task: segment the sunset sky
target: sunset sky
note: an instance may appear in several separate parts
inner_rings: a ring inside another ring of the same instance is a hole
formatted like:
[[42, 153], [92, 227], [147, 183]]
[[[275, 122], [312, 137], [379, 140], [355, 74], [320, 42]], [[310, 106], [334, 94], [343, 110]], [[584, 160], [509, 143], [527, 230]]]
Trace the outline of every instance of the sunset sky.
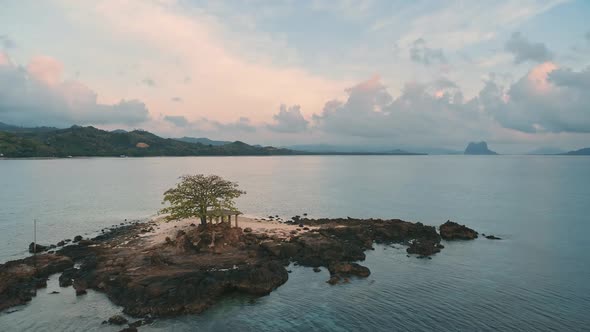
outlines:
[[590, 0], [425, 1], [369, 0], [318, 1], [106, 0], [83, 1], [53, 0], [0, 0], [0, 122], [24, 126], [46, 125], [64, 127], [77, 124], [109, 129], [145, 129], [166, 137], [193, 136], [279, 146], [294, 144], [327, 144], [415, 149], [425, 147], [463, 149], [469, 141], [485, 140], [500, 153], [523, 152], [541, 147], [580, 148], [590, 144]]

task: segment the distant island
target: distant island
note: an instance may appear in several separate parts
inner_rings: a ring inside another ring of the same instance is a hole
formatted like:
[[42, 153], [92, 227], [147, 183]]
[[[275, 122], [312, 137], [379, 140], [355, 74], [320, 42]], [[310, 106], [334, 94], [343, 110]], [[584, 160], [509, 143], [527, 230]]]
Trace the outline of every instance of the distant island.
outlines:
[[584, 148], [577, 150], [567, 152], [562, 154], [563, 155], [581, 155], [579, 156], [586, 155], [590, 155], [590, 147], [586, 148]]
[[201, 156], [260, 156], [283, 155], [422, 155], [398, 150], [379, 153], [352, 152], [348, 153], [340, 152], [316, 152], [300, 151], [284, 148], [278, 148], [270, 146], [250, 145], [240, 141], [231, 142], [210, 140], [206, 138], [163, 138], [144, 130], [127, 131], [123, 130], [106, 131], [90, 126], [86, 127], [78, 126], [62, 129], [47, 127], [24, 128], [0, 123], [0, 157], [9, 158], [37, 158], [98, 157]]
[[466, 148], [464, 152], [465, 155], [497, 155], [499, 154], [489, 149], [487, 144], [484, 140], [480, 142], [470, 142]]
[[23, 128], [7, 131], [5, 124], [0, 131], [0, 153], [3, 157], [14, 158], [39, 157], [89, 157], [93, 156], [108, 157], [128, 156], [133, 157], [158, 156], [212, 156], [235, 155], [289, 155], [296, 154], [296, 151], [271, 147], [255, 147], [239, 141], [219, 146], [185, 142], [168, 138], [163, 138], [143, 130], [126, 131], [118, 130], [114, 132], [105, 131], [92, 127], [73, 126], [67, 129], [47, 128]]

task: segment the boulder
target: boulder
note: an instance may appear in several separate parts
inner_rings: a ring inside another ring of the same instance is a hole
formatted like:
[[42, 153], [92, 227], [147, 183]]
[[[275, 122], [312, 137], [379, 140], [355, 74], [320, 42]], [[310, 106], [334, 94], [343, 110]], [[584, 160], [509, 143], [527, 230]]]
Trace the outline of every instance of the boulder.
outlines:
[[370, 275], [370, 271], [367, 267], [360, 265], [356, 263], [349, 263], [343, 262], [345, 263], [339, 263], [331, 264], [328, 268], [332, 276], [333, 275], [337, 275], [346, 277], [349, 276], [367, 277]]
[[484, 237], [487, 239], [494, 240], [500, 240], [502, 239], [493, 235], [489, 235]]
[[77, 275], [78, 269], [74, 268], [68, 268], [63, 271], [59, 278], [59, 286], [62, 287], [67, 287], [72, 285], [73, 284], [73, 280]]
[[406, 249], [407, 253], [411, 254], [415, 254], [419, 255], [423, 257], [429, 256], [434, 254], [440, 252], [440, 244], [429, 240], [413, 240], [410, 244], [408, 248]]
[[84, 238], [80, 235], [78, 235], [74, 237], [73, 242], [78, 242], [82, 240]]
[[122, 325], [128, 323], [128, 320], [124, 317], [120, 315], [114, 315], [108, 319], [108, 323], [112, 325]]
[[439, 228], [441, 237], [446, 240], [472, 240], [478, 237], [478, 233], [474, 230], [465, 226], [466, 225], [461, 225], [455, 222], [449, 220], [443, 224]]
[[41, 245], [37, 243], [31, 242], [29, 246], [29, 253], [38, 253], [46, 251], [51, 248], [48, 247], [50, 246]]

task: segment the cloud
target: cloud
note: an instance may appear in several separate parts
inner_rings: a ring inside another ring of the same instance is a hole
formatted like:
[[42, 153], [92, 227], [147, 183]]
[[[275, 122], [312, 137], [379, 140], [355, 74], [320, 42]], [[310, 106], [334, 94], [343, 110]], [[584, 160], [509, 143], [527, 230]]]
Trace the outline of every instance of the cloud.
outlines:
[[[108, 39], [117, 44], [130, 45], [134, 47], [123, 47], [117, 56], [138, 64], [137, 73], [149, 73], [149, 77], [133, 77], [138, 83], [147, 78], [152, 79], [157, 89], [144, 89], [146, 82], [128, 89], [141, 96], [153, 113], [167, 114], [171, 96], [185, 96], [183, 103], [175, 105], [174, 114], [193, 119], [204, 117], [223, 122], [232, 121], [239, 115], [258, 123], [267, 122], [276, 107], [281, 103], [301, 105], [303, 109], [319, 109], [327, 96], [334, 96], [350, 83], [346, 81], [319, 75], [300, 65], [279, 61], [271, 54], [280, 53], [283, 45], [270, 36], [259, 43], [249, 44], [244, 41], [258, 39], [251, 36], [258, 33], [251, 31], [231, 31], [232, 22], [196, 5], [188, 5], [181, 1], [151, 1], [131, 0], [127, 1], [105, 0], [88, 4], [66, 1], [57, 1], [60, 10], [68, 17], [76, 17], [91, 12], [91, 19], [75, 23], [93, 32], [98, 40]], [[113, 87], [104, 81], [100, 91], [103, 98], [114, 99], [120, 92], [119, 86], [126, 84], [122, 81]], [[151, 51], [144, 57], [137, 59], [137, 49]], [[197, 93], [199, 98], [187, 98]], [[105, 27], [96, 31], [95, 26]]]
[[447, 60], [442, 50], [443, 49], [437, 49], [429, 48], [426, 42], [423, 38], [419, 38], [414, 41], [411, 45], [409, 51], [410, 57], [412, 61], [426, 65], [436, 62], [441, 63], [447, 63]]
[[166, 115], [165, 117], [164, 115], [164, 120], [169, 122], [179, 127], [186, 127], [189, 125], [189, 121], [183, 116], [178, 116]]
[[251, 133], [256, 132], [257, 129], [255, 125], [251, 123], [250, 119], [246, 117], [240, 117], [237, 121], [223, 122], [213, 120], [203, 117], [193, 121], [189, 121], [185, 116], [165, 116], [164, 120], [178, 127], [182, 127], [199, 132], [234, 134], [237, 132], [244, 133]]
[[547, 62], [535, 67], [524, 76], [505, 90], [492, 82], [488, 82], [487, 89], [482, 90], [481, 97], [485, 109], [504, 127], [527, 133], [590, 133], [590, 96], [587, 92], [590, 85], [590, 68], [580, 71], [557, 67], [555, 63]]
[[321, 113], [314, 116], [314, 122], [317, 129], [336, 135], [349, 135], [358, 137], [386, 139], [397, 144], [431, 144], [435, 141], [440, 144], [452, 142], [461, 144], [475, 134], [477, 138], [485, 135], [486, 119], [481, 117], [476, 101], [470, 100], [464, 103], [463, 96], [454, 83], [448, 80], [440, 80], [427, 84], [407, 83], [399, 97], [393, 98], [377, 76], [347, 90], [349, 97], [345, 102], [334, 100], [328, 102]]
[[[396, 14], [390, 14], [386, 20], [374, 24], [373, 30], [380, 30], [395, 27], [402, 31], [406, 31], [398, 40], [402, 45], [408, 44], [421, 37], [427, 36], [430, 43], [439, 47], [444, 46], [445, 50], [459, 50], [465, 47], [494, 39], [499, 31], [519, 25], [569, 0], [543, 0], [535, 1], [508, 0], [504, 1], [437, 1], [435, 6], [418, 1], [412, 2], [409, 9], [401, 10]], [[403, 26], [397, 26], [402, 22]]]
[[0, 35], [0, 48], [9, 49], [13, 49], [17, 47], [16, 42], [9, 37], [10, 36], [3, 34], [5, 35]]
[[153, 79], [149, 78], [146, 78], [142, 80], [142, 83], [147, 86], [151, 87], [155, 87], [156, 85], [155, 81]]
[[254, 132], [256, 131], [256, 127], [251, 123], [249, 118], [245, 117], [240, 117], [237, 121], [233, 122], [226, 123], [222, 123], [217, 121], [208, 121], [216, 128], [221, 131], [233, 131]]
[[523, 37], [521, 33], [516, 32], [511, 35], [511, 37], [505, 44], [505, 49], [514, 55], [514, 63], [518, 64], [529, 61], [536, 62], [543, 62], [551, 60], [553, 58], [553, 54], [549, 50], [543, 43], [534, 43]]
[[26, 67], [15, 66], [5, 54], [0, 53], [0, 118], [5, 122], [18, 125], [28, 126], [47, 125], [60, 126], [97, 124], [104, 125], [111, 124], [136, 125], [149, 119], [149, 113], [144, 103], [137, 100], [123, 100], [113, 104], [103, 104], [97, 102], [97, 94], [81, 82], [62, 80], [63, 65], [53, 58], [45, 56], [33, 57]]
[[309, 122], [303, 116], [300, 110], [300, 105], [295, 105], [288, 107], [284, 104], [280, 106], [279, 113], [273, 115], [274, 123], [267, 126], [270, 130], [277, 132], [286, 133], [292, 133], [303, 132], [307, 130]]

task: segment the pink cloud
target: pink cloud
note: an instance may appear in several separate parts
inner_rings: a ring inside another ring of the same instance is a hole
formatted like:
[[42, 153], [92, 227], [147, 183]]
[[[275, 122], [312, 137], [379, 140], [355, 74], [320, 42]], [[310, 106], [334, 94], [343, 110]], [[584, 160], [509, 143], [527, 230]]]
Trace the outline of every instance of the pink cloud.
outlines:
[[43, 82], [49, 85], [54, 85], [60, 82], [62, 76], [63, 70], [63, 66], [60, 62], [55, 59], [51, 57], [42, 55], [32, 58], [27, 66], [27, 71], [30, 75], [38, 80]]
[[[125, 92], [144, 100], [155, 117], [159, 114], [172, 114], [185, 116], [188, 120], [196, 120], [203, 117], [225, 122], [232, 121], [241, 116], [250, 118], [254, 123], [262, 123], [269, 119], [281, 104], [298, 104], [308, 116], [321, 109], [326, 99], [343, 95], [344, 89], [352, 83], [345, 80], [332, 80], [309, 72], [296, 66], [277, 65], [264, 56], [265, 49], [256, 49], [261, 55], [257, 57], [247, 56], [236, 47], [238, 36], [227, 37], [224, 33], [223, 22], [202, 12], [189, 12], [180, 10], [173, 1], [158, 2], [133, 0], [123, 1], [106, 0], [95, 2], [90, 10], [97, 24], [106, 27], [104, 33], [123, 42], [141, 46], [154, 51], [143, 58], [137, 59], [137, 71], [154, 79], [157, 84], [157, 89], [148, 89], [141, 85], [125, 87]], [[113, 102], [121, 97], [121, 89], [108, 82], [101, 82], [99, 99], [104, 102]], [[76, 2], [62, 0], [64, 10], [77, 14], [77, 10], [88, 12], [88, 2], [81, 6]], [[183, 99], [183, 103], [170, 103], [171, 96], [177, 96]], [[266, 43], [263, 47], [273, 47], [272, 43]], [[250, 49], [255, 49], [260, 45], [249, 45]], [[190, 76], [190, 80], [182, 79]]]

